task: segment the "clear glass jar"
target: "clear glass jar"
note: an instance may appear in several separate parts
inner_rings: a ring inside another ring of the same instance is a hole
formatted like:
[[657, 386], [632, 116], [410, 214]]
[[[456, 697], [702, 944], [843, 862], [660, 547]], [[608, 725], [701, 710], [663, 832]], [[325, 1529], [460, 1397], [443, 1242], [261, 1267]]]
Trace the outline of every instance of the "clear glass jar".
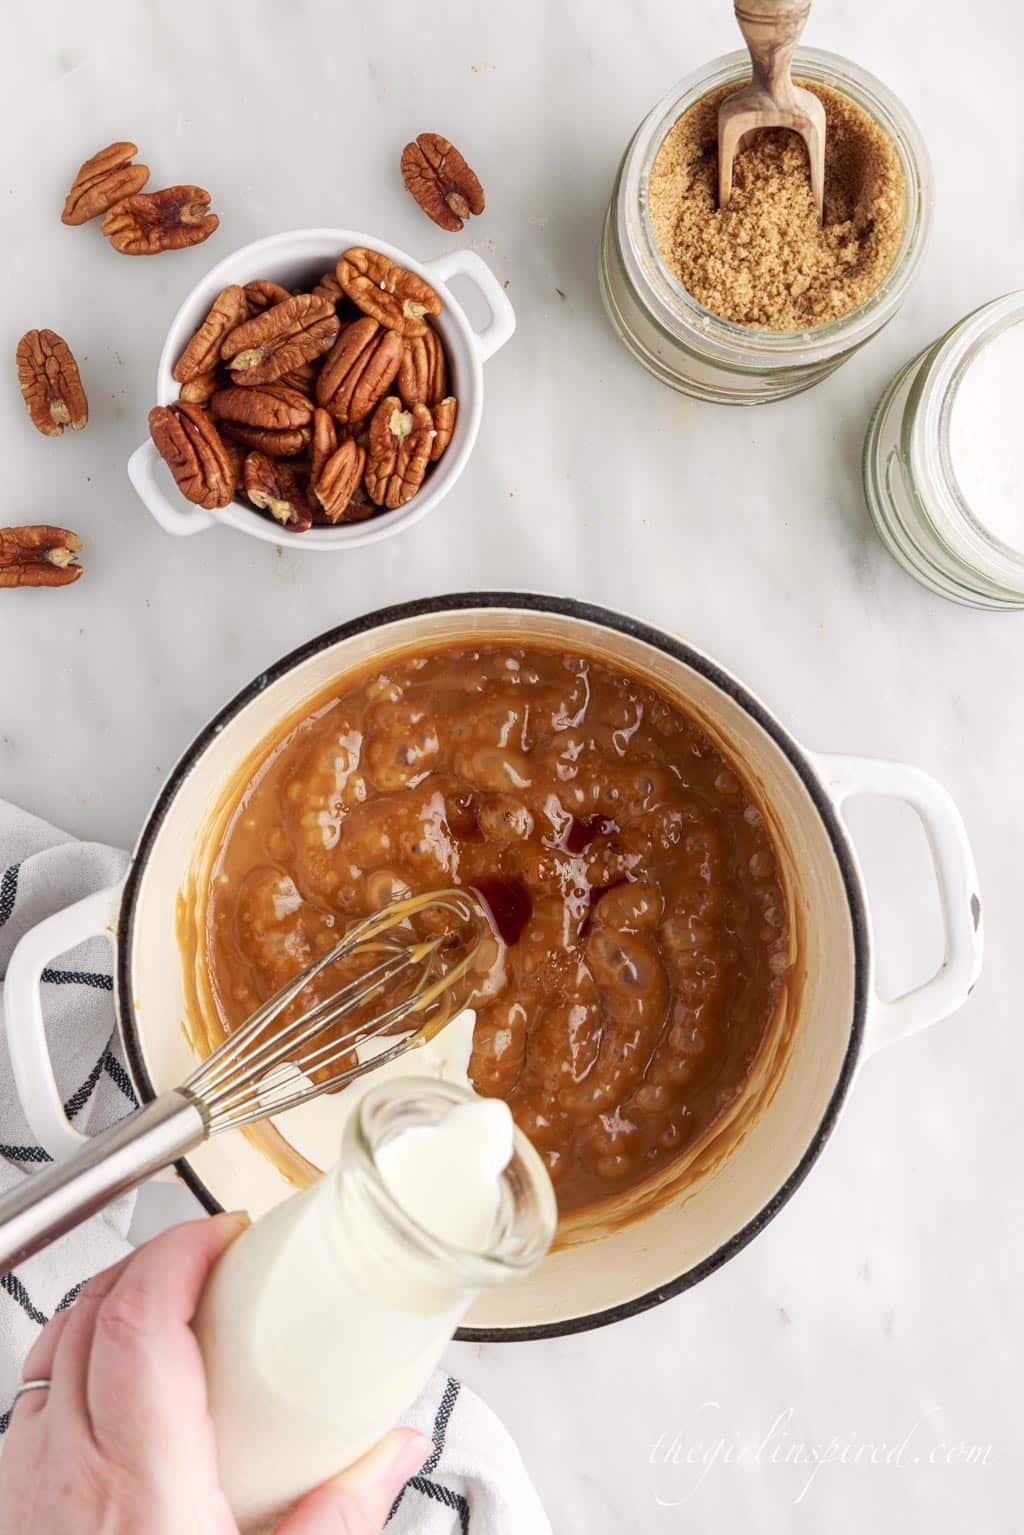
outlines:
[[866, 498], [875, 527], [887, 549], [909, 574], [937, 594], [967, 606], [998, 610], [1024, 608], [1024, 550], [1011, 547], [983, 524], [965, 501], [952, 468], [949, 447], [950, 420], [957, 389], [976, 355], [1002, 330], [1024, 321], [1024, 291], [1001, 297], [973, 312], [898, 372], [886, 390], [867, 427], [862, 464]]
[[898, 309], [919, 266], [931, 223], [932, 187], [930, 165], [919, 131], [900, 101], [882, 83], [850, 61], [822, 50], [800, 49], [795, 56], [794, 75], [841, 92], [876, 120], [893, 141], [904, 172], [907, 203], [903, 240], [892, 267], [878, 289], [863, 304], [837, 320], [802, 331], [776, 332], [741, 326], [713, 314], [689, 295], [664, 264], [656, 243], [648, 205], [650, 173], [665, 136], [681, 115], [705, 96], [727, 86], [745, 84], [750, 75], [749, 55], [743, 49], [712, 61], [673, 88], [640, 125], [622, 160], [604, 225], [599, 266], [601, 292], [607, 314], [619, 337], [645, 367], [672, 388], [705, 400], [735, 404], [757, 404], [785, 397], [817, 384], [876, 333]]
[[332, 1177], [337, 1181], [337, 1233], [354, 1273], [393, 1303], [423, 1311], [454, 1304], [458, 1307], [447, 1336], [454, 1331], [477, 1291], [509, 1282], [533, 1269], [549, 1249], [557, 1221], [557, 1205], [547, 1169], [530, 1141], [517, 1128], [512, 1159], [501, 1174], [499, 1213], [487, 1249], [473, 1252], [456, 1248], [417, 1224], [395, 1199], [377, 1166], [378, 1149], [407, 1129], [435, 1124], [455, 1105], [475, 1100], [474, 1092], [457, 1084], [428, 1078], [400, 1077], [367, 1091], [346, 1125], [341, 1160]]
[[[387, 1185], [377, 1160], [382, 1146], [406, 1130], [434, 1125], [456, 1105], [479, 1102], [467, 1088], [431, 1079], [406, 1076], [368, 1090], [345, 1123], [340, 1163], [311, 1185], [273, 1208], [228, 1246], [206, 1285], [193, 1326], [203, 1357], [222, 1485], [241, 1532], [267, 1530], [299, 1496], [348, 1465], [381, 1437], [421, 1391], [476, 1293], [528, 1273], [547, 1253], [557, 1221], [555, 1196], [542, 1159], [517, 1129], [511, 1160], [498, 1177], [498, 1209], [488, 1237], [476, 1248], [457, 1247], [417, 1222]], [[459, 1199], [460, 1189], [440, 1187], [436, 1198]]]

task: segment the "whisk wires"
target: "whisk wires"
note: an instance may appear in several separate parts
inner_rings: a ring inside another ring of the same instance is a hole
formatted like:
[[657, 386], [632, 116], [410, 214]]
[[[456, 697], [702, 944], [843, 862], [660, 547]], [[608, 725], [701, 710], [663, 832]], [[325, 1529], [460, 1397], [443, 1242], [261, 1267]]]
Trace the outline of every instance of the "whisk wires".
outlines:
[[[202, 1108], [211, 1134], [282, 1112], [356, 1079], [432, 1036], [452, 1016], [453, 990], [470, 970], [488, 928], [481, 909], [470, 891], [451, 889], [404, 898], [355, 924], [335, 945], [280, 988], [241, 1027], [231, 1033], [185, 1082], [184, 1088]], [[351, 959], [368, 960], [368, 967], [311, 1008], [282, 1023], [281, 1016], [317, 977], [334, 964]], [[381, 1037], [405, 1019], [415, 1020], [415, 1031], [365, 1062], [351, 1063], [356, 1045]], [[403, 994], [348, 1031], [323, 1038], [326, 1031], [391, 992], [404, 979], [410, 983]], [[442, 932], [418, 939], [409, 925], [412, 917], [435, 911], [450, 919]], [[468, 929], [469, 939], [453, 963], [444, 964]]]

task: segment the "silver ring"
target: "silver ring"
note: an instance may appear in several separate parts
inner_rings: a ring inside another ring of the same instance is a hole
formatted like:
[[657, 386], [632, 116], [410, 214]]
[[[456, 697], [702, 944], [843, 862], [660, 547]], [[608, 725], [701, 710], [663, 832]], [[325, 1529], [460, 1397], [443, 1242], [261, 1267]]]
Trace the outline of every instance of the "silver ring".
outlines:
[[40, 1389], [49, 1389], [51, 1385], [50, 1379], [39, 1378], [22, 1382], [17, 1391], [12, 1406], [17, 1403], [21, 1396], [28, 1391]]

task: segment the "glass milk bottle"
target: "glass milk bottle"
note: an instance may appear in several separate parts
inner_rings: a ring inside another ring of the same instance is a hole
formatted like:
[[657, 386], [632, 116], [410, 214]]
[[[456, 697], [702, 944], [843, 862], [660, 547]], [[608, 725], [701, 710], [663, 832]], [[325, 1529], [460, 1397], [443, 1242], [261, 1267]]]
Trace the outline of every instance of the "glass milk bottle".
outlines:
[[277, 1206], [238, 1238], [217, 1265], [203, 1295], [194, 1325], [204, 1359], [222, 1483], [242, 1532], [259, 1531], [273, 1524], [299, 1496], [353, 1462], [396, 1422], [426, 1381], [477, 1292], [524, 1275], [544, 1257], [555, 1230], [556, 1200], [543, 1164], [500, 1100], [485, 1100], [454, 1084], [409, 1077], [372, 1089], [357, 1103], [345, 1128], [340, 1163], [313, 1185]]

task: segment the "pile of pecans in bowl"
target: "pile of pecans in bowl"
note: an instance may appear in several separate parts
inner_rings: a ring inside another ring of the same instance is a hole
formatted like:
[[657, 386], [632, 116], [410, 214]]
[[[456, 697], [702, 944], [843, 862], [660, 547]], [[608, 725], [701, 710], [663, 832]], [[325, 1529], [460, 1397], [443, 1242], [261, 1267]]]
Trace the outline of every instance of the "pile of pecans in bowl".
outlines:
[[428, 284], [378, 251], [356, 246], [342, 253], [335, 270], [324, 274], [310, 291], [290, 292], [269, 279], [224, 288], [175, 365], [174, 376], [181, 387], [177, 402], [150, 410], [151, 435], [186, 499], [209, 510], [225, 506], [238, 494], [289, 531], [356, 522], [403, 506], [415, 496], [453, 438], [458, 402], [448, 391], [448, 365], [441, 340], [430, 320], [441, 313], [441, 298]]

